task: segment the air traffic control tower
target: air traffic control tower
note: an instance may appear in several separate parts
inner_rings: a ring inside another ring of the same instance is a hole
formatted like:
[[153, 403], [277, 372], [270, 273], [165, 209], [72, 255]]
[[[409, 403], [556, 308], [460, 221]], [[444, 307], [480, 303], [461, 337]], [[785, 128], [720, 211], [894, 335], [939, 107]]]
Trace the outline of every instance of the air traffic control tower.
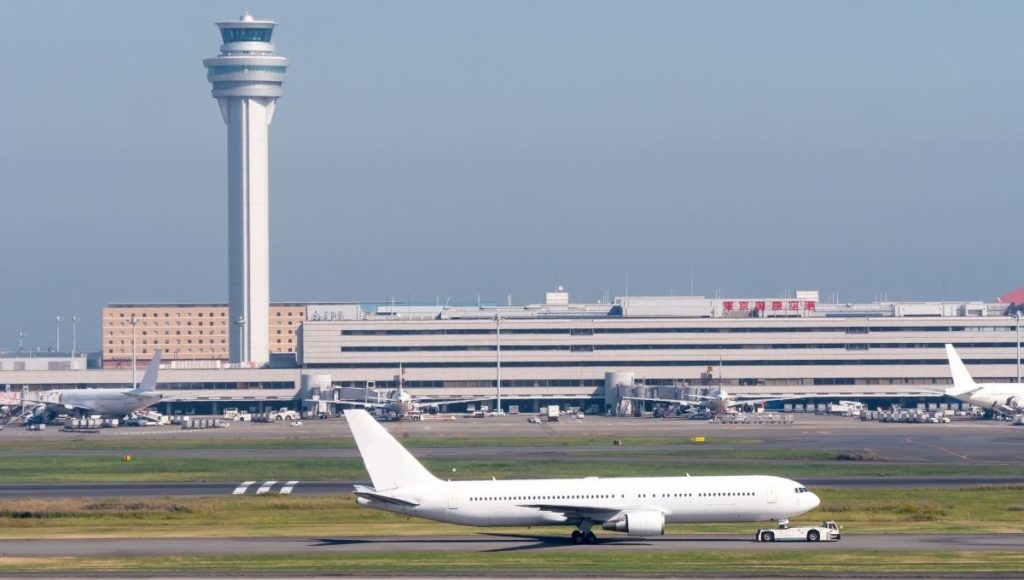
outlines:
[[212, 90], [212, 96], [217, 99], [227, 130], [228, 154], [228, 194], [229, 328], [230, 361], [250, 363], [260, 366], [269, 361], [269, 225], [268, 132], [277, 100], [281, 95], [288, 65], [287, 59], [276, 54], [271, 39], [276, 22], [257, 20], [247, 12], [237, 21], [217, 22], [223, 40], [220, 55], [203, 61]]

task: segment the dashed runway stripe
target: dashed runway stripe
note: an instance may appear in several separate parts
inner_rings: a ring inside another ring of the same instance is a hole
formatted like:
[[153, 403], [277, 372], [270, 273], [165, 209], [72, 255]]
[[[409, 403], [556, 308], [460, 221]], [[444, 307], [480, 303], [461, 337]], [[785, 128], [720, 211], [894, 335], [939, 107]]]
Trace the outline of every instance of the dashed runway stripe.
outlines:
[[233, 492], [234, 495], [240, 495], [245, 494], [248, 488], [256, 482], [254, 481], [247, 481], [241, 483]]
[[295, 480], [293, 481], [288, 481], [281, 489], [279, 493], [282, 494], [290, 494], [294, 488], [300, 481]]
[[270, 491], [270, 489], [278, 482], [275, 480], [271, 481], [266, 481], [256, 492], [257, 495], [264, 494]]

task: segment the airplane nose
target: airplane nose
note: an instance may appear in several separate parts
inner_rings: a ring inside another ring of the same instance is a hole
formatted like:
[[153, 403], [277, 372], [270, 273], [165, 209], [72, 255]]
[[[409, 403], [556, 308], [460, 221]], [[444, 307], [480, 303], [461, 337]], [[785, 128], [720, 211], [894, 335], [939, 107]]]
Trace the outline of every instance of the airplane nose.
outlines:
[[813, 509], [818, 507], [820, 504], [820, 497], [813, 493], [810, 493], [811, 508]]

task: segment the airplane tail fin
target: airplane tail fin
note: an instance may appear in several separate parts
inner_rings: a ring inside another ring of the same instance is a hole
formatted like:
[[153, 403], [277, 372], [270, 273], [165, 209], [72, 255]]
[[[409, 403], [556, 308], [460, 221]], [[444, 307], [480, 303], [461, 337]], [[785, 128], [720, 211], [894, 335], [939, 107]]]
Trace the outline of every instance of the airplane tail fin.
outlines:
[[954, 396], [968, 392], [977, 388], [977, 386], [954, 348], [951, 344], [946, 344], [945, 346], [954, 386], [945, 390], [946, 395]]
[[382, 426], [367, 412], [361, 409], [350, 409], [344, 411], [346, 419], [354, 437], [362, 459], [376, 491], [386, 491], [405, 487], [429, 484], [439, 481], [417, 460]]
[[161, 350], [156, 350], [151, 361], [146, 370], [140, 383], [135, 390], [140, 393], [155, 391], [156, 387], [161, 355]]

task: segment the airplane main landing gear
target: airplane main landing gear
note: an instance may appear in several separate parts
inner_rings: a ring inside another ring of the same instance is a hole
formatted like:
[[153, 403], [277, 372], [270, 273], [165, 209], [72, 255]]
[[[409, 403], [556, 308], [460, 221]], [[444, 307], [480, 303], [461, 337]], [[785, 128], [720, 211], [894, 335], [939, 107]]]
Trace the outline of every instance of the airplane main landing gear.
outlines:
[[592, 523], [588, 519], [579, 525], [579, 529], [573, 531], [571, 537], [572, 543], [576, 545], [583, 544], [597, 544], [597, 536], [591, 531]]

